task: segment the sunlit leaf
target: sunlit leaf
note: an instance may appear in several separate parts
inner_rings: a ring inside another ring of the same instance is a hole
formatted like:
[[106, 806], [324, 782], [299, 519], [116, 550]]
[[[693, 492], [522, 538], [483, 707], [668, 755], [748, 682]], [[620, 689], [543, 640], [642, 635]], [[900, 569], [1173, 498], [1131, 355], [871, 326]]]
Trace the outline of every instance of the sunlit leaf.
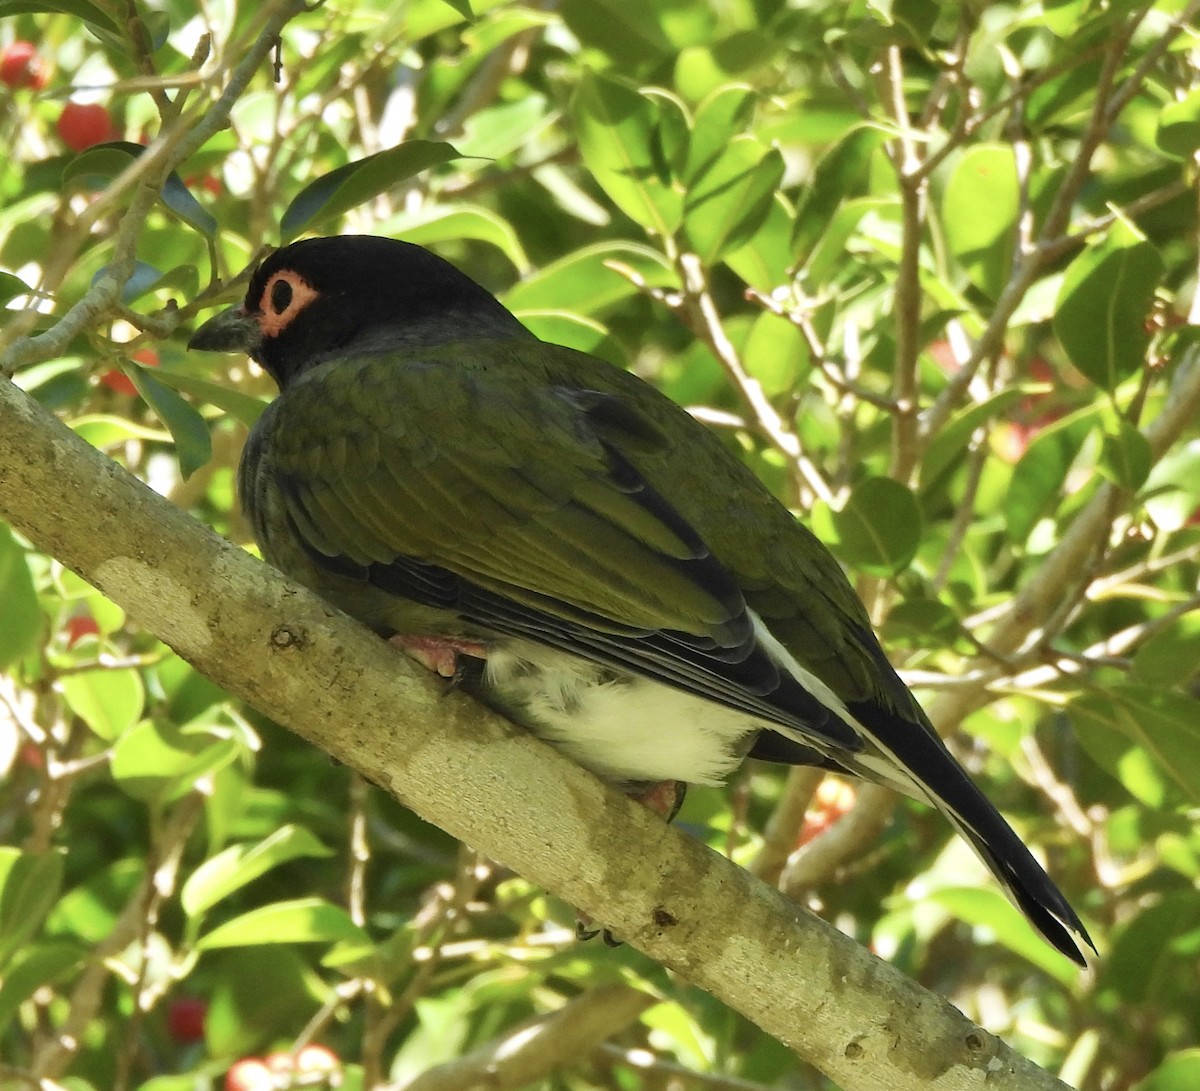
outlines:
[[1100, 243], [1085, 250], [1071, 262], [1063, 282], [1053, 328], [1073, 365], [1097, 386], [1109, 392], [1144, 366], [1150, 335], [1145, 324], [1164, 265], [1156, 248], [1119, 223]]
[[330, 221], [427, 169], [460, 157], [460, 153], [449, 143], [423, 140], [413, 140], [344, 165], [308, 184], [293, 199], [283, 214], [280, 234], [286, 243], [313, 226]]

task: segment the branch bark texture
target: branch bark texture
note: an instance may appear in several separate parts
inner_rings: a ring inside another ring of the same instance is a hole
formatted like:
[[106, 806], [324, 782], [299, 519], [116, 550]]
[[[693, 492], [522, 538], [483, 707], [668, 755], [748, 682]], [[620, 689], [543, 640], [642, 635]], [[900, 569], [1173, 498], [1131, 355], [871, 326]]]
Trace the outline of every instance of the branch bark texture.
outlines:
[[360, 625], [199, 524], [87, 444], [9, 382], [0, 381], [0, 513], [38, 548], [75, 570], [212, 679], [381, 786], [422, 816], [602, 921], [635, 947], [737, 1009], [847, 1090], [1044, 1091], [1065, 1086], [963, 1017], [957, 1010], [761, 882], [609, 788], [548, 747], [460, 694], [441, 695], [441, 686]]

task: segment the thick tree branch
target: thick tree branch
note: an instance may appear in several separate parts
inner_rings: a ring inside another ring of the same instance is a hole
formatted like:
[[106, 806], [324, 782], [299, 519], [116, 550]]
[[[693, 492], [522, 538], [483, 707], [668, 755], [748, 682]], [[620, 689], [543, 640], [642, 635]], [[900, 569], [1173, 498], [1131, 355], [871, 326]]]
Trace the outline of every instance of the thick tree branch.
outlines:
[[895, 1091], [1052, 1089], [1065, 1086], [971, 1023], [950, 1005], [743, 871], [461, 694], [450, 694], [362, 627], [175, 508], [78, 437], [11, 384], [0, 382], [0, 513], [37, 546], [81, 574], [212, 679], [389, 791], [420, 815], [609, 925], [629, 943], [734, 1007], [848, 1090], [887, 1087]]

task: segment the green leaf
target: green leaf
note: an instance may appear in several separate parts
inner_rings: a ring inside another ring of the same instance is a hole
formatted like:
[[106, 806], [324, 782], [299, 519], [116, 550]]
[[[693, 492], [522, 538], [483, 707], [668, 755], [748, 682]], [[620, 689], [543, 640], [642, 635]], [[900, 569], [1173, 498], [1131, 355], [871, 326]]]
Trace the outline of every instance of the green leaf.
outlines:
[[[201, 401], [216, 406], [248, 426], [252, 426], [268, 405], [269, 401], [239, 392], [221, 384], [211, 382], [193, 375], [164, 368], [155, 369], [153, 377], [165, 385], [188, 394]], [[204, 434], [208, 434], [206, 424]]]
[[1200, 506], [1200, 439], [1191, 439], [1170, 449], [1152, 469], [1146, 480], [1141, 497], [1149, 515], [1161, 530], [1175, 531], [1185, 526]]
[[1126, 684], [1079, 696], [1069, 704], [1069, 715], [1078, 725], [1077, 736], [1089, 754], [1143, 804], [1157, 809], [1174, 804], [1174, 800], [1166, 788], [1170, 781], [1194, 804], [1200, 800], [1200, 702], [1188, 696], [1144, 685]]
[[530, 264], [516, 231], [509, 222], [496, 213], [486, 208], [466, 205], [431, 205], [416, 213], [407, 213], [387, 219], [379, 225], [379, 233], [400, 238], [423, 246], [469, 239], [477, 240], [491, 244], [501, 251], [522, 274], [529, 269]]
[[122, 31], [123, 22], [113, 9], [114, 5], [102, 2], [90, 2], [90, 0], [0, 0], [0, 17], [26, 13], [40, 13], [49, 12], [67, 14], [83, 20], [100, 30], [115, 33]]
[[1132, 676], [1135, 681], [1148, 686], [1161, 688], [1188, 685], [1200, 672], [1200, 614], [1192, 613], [1179, 618], [1168, 627], [1154, 634], [1135, 653], [1132, 663]]
[[797, 206], [793, 247], [797, 264], [804, 264], [839, 206], [849, 198], [863, 195], [871, 158], [886, 139], [886, 134], [879, 128], [863, 125], [853, 129], [825, 152], [815, 165], [811, 178]]
[[810, 358], [804, 338], [795, 324], [782, 317], [765, 311], [754, 320], [745, 343], [742, 347], [742, 353], [748, 373], [760, 383], [765, 394], [770, 398], [795, 390], [803, 368], [808, 365]]
[[684, 174], [689, 183], [710, 171], [735, 137], [742, 132], [757, 100], [757, 95], [751, 87], [743, 84], [722, 86], [710, 95], [697, 107], [687, 151], [687, 160]]
[[766, 149], [753, 137], [741, 137], [733, 140], [716, 160], [697, 177], [689, 179], [684, 210], [684, 223], [691, 247], [705, 264], [715, 263], [727, 252], [744, 244], [762, 224], [770, 211], [775, 192], [783, 177], [784, 165], [782, 156], [777, 149]]
[[1158, 147], [1169, 154], [1189, 160], [1200, 147], [1200, 88], [1189, 92], [1183, 99], [1168, 104], [1159, 115], [1156, 139]]
[[942, 200], [942, 214], [948, 246], [974, 286], [993, 301], [998, 297], [1010, 274], [1017, 235], [1016, 227], [1020, 206], [1020, 188], [1012, 146], [981, 144], [968, 149], [959, 160], [946, 184]]
[[235, 759], [241, 751], [237, 739], [208, 730], [188, 730], [167, 722], [144, 721], [123, 734], [115, 744], [111, 764], [112, 778], [126, 794], [143, 802], [155, 804], [169, 801], [189, 791], [201, 780]]
[[90, 187], [102, 186], [128, 168], [140, 151], [140, 146], [123, 141], [113, 141], [93, 146], [77, 154], [68, 162], [63, 171], [62, 182], [64, 187], [71, 182], [77, 180]]
[[57, 850], [41, 853], [27, 853], [14, 848], [0, 846], [0, 978], [4, 973], [9, 960], [39, 932], [46, 917], [58, 898], [64, 871], [64, 853]]
[[1087, 409], [1049, 425], [1034, 437], [1015, 467], [1009, 485], [1005, 506], [1008, 536], [1011, 542], [1024, 543], [1038, 522], [1053, 511], [1062, 497], [1066, 477], [1086, 440], [1095, 426], [1095, 410]]
[[264, 1052], [280, 1040], [294, 1038], [297, 1028], [305, 1025], [322, 1004], [332, 999], [333, 992], [295, 949], [274, 945], [233, 949], [208, 956], [213, 990], [205, 1027], [208, 1056], [229, 1058], [249, 1055], [256, 1051]]
[[1071, 986], [1078, 978], [1078, 969], [1072, 961], [1049, 945], [1031, 929], [1022, 914], [998, 890], [960, 887], [936, 889], [927, 895], [928, 900], [940, 905], [958, 919], [974, 927], [988, 931], [1007, 948], [1030, 962], [1065, 986]]
[[[63, 185], [79, 179], [84, 185], [98, 188], [119, 175], [137, 158], [145, 152], [145, 146], [128, 141], [110, 141], [87, 149], [73, 157], [64, 168], [62, 176]], [[190, 226], [209, 238], [216, 237], [217, 221], [197, 200], [176, 172], [171, 172], [164, 183], [160, 197], [168, 209]]]
[[264, 944], [331, 943], [347, 940], [370, 942], [367, 934], [353, 922], [345, 910], [318, 898], [305, 898], [277, 903], [250, 911], [218, 927], [201, 938], [197, 944], [197, 950], [210, 950], [223, 947], [255, 946]]
[[854, 488], [846, 505], [838, 512], [823, 504], [816, 505], [813, 511], [812, 528], [842, 560], [873, 575], [893, 576], [908, 566], [915, 554], [920, 541], [922, 520], [919, 508], [911, 491], [900, 483], [885, 477], [867, 478]]
[[182, 888], [181, 901], [185, 912], [192, 917], [202, 914], [222, 899], [280, 864], [299, 857], [322, 857], [332, 855], [331, 851], [306, 829], [289, 824], [256, 844], [231, 846], [203, 863], [189, 877]]
[[1200, 1086], [1200, 1048], [1188, 1048], [1172, 1053], [1144, 1079], [1136, 1084], [1133, 1091], [1193, 1091]]
[[0, 308], [16, 297], [28, 295], [30, 290], [23, 280], [10, 272], [0, 271]]
[[579, 249], [543, 267], [511, 288], [505, 295], [504, 302], [513, 311], [571, 311], [586, 315], [594, 314], [637, 293], [638, 289], [630, 278], [614, 270], [614, 266], [628, 267], [650, 287], [665, 288], [678, 287], [677, 276], [662, 254], [646, 246], [623, 242], [603, 242]]
[[1144, 324], [1165, 266], [1156, 248], [1119, 223], [1100, 244], [1087, 248], [1071, 262], [1064, 279], [1053, 327], [1072, 364], [1094, 384], [1109, 392], [1142, 368], [1151, 337]]
[[209, 239], [215, 238], [218, 228], [217, 220], [199, 202], [177, 173], [172, 172], [164, 184], [161, 197], [165, 205], [182, 221]]
[[970, 405], [956, 413], [931, 440], [919, 470], [921, 493], [928, 493], [941, 484], [944, 476], [959, 465], [975, 432], [1030, 392], [1029, 384], [1006, 388], [982, 402]]
[[1135, 1010], [1145, 1010], [1148, 1006], [1168, 1011], [1173, 1000], [1180, 999], [1190, 1003], [1194, 995], [1194, 987], [1180, 971], [1181, 966], [1194, 964], [1196, 939], [1200, 931], [1200, 902], [1192, 891], [1167, 893], [1157, 904], [1144, 907], [1118, 930], [1111, 951], [1102, 968], [1102, 978], [1098, 984], [1104, 992], [1114, 992]]
[[61, 679], [63, 695], [72, 711], [84, 720], [96, 735], [106, 741], [113, 741], [133, 726], [141, 716], [145, 697], [142, 681], [137, 671], [131, 668], [111, 669], [99, 668], [67, 675]]
[[459, 158], [461, 154], [449, 143], [421, 140], [413, 140], [340, 167], [305, 186], [284, 211], [281, 223], [281, 236], [285, 243], [316, 224], [326, 222], [373, 198], [426, 169]]
[[469, 0], [441, 0], [469, 22], [474, 22], [476, 18], [472, 10]]
[[1104, 476], [1118, 486], [1134, 491], [1140, 489], [1148, 477], [1153, 461], [1153, 455], [1148, 441], [1137, 428], [1122, 418], [1117, 433], [1106, 433], [1103, 440], [1099, 469]]
[[792, 210], [785, 198], [777, 192], [773, 196], [766, 218], [746, 243], [724, 254], [724, 263], [749, 285], [761, 291], [770, 293], [776, 286], [787, 282], [791, 258]]
[[206, 422], [195, 408], [156, 376], [151, 369], [131, 364], [125, 367], [142, 397], [168, 429], [174, 440], [181, 473], [185, 480], [197, 469], [206, 464], [212, 457], [211, 437]]
[[34, 946], [26, 946], [14, 956], [2, 975], [3, 980], [0, 986], [0, 1036], [4, 1035], [6, 1029], [21, 1004], [40, 988], [57, 983], [79, 968], [84, 960], [85, 952], [75, 944], [63, 942], [53, 942]]
[[570, 105], [584, 162], [597, 182], [624, 213], [653, 234], [665, 238], [673, 235], [683, 219], [683, 194], [673, 182], [663, 158], [658, 132], [663, 108], [661, 100], [653, 100], [632, 87], [607, 76], [587, 72], [582, 79]]
[[42, 629], [42, 618], [35, 588], [24, 550], [14, 537], [6, 524], [0, 522], [0, 598], [3, 620], [0, 624], [0, 668], [6, 667], [32, 650]]

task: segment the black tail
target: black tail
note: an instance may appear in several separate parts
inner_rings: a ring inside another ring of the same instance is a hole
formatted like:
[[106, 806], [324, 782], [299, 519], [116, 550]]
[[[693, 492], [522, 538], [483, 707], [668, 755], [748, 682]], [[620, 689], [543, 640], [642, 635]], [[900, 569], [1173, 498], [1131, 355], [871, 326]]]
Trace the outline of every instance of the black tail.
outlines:
[[[870, 755], [871, 746], [861, 755], [848, 755], [847, 763], [858, 775], [890, 785], [937, 806], [972, 847], [1001, 884], [1012, 901], [1051, 945], [1081, 966], [1088, 964], [1075, 938], [1080, 938], [1095, 952], [1095, 947], [1074, 910], [1011, 827], [963, 770], [913, 701], [911, 706], [919, 713], [918, 723], [876, 702], [858, 702], [848, 709], [881, 755]], [[881, 770], [881, 757], [889, 768]]]

